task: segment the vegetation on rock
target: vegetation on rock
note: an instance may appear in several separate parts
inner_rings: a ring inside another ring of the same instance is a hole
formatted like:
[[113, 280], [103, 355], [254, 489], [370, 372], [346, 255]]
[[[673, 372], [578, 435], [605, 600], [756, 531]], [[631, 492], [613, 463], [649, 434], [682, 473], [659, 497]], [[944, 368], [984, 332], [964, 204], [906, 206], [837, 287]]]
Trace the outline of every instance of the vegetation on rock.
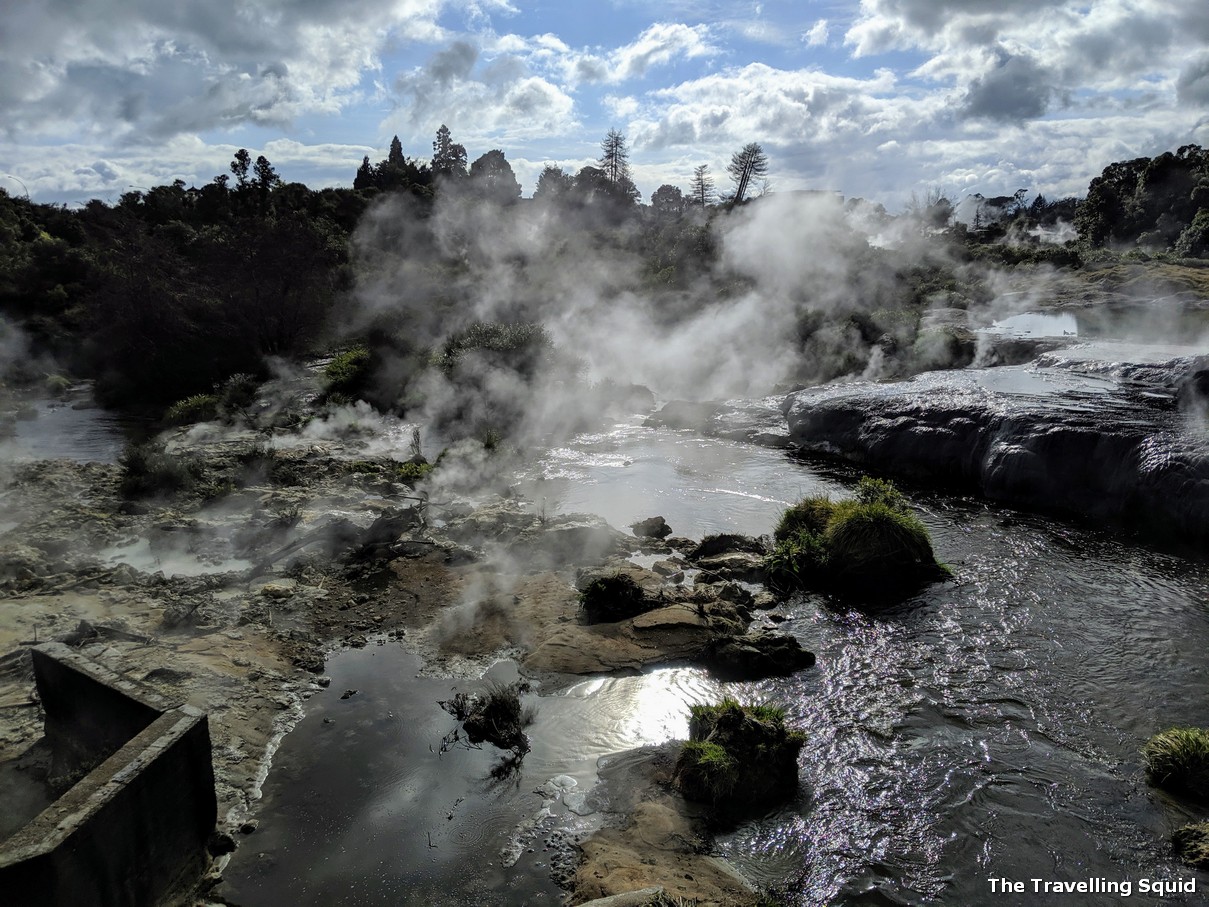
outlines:
[[623, 573], [594, 578], [580, 593], [580, 603], [589, 623], [604, 623], [620, 621], [650, 610], [653, 604], [647, 601], [644, 591], [633, 578]]
[[1192, 866], [1202, 869], [1209, 869], [1209, 822], [1202, 822], [1183, 826], [1175, 831], [1172, 836], [1173, 846], [1178, 857], [1184, 862]]
[[1173, 727], [1155, 735], [1148, 740], [1143, 749], [1143, 754], [1147, 775], [1151, 783], [1177, 795], [1185, 795], [1201, 801], [1209, 801], [1209, 729], [1193, 727]]
[[784, 511], [773, 534], [777, 544], [765, 562], [770, 584], [783, 592], [816, 587], [842, 595], [898, 596], [947, 575], [947, 570], [936, 561], [927, 530], [911, 512], [905, 497], [888, 481], [864, 476], [858, 485], [855, 499], [836, 502], [821, 496], [808, 497]]
[[721, 816], [736, 817], [792, 796], [798, 785], [797, 756], [806, 740], [803, 733], [785, 728], [785, 709], [771, 705], [741, 705], [736, 699], [726, 698], [717, 704], [692, 706], [690, 717], [690, 739], [680, 748], [672, 781], [686, 798], [710, 804]]

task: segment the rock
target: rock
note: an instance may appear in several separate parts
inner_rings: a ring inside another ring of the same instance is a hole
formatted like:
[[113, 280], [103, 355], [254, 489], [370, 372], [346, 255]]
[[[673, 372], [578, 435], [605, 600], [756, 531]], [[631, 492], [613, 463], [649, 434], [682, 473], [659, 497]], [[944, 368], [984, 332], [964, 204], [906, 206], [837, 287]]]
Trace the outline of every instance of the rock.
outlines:
[[772, 676], [786, 676], [815, 665], [815, 655], [802, 647], [794, 637], [765, 631], [758, 631], [747, 635], [718, 639], [706, 649], [698, 661], [718, 676], [728, 680], [754, 680]]
[[671, 536], [663, 540], [669, 547], [680, 552], [687, 552], [695, 548], [698, 543], [694, 540], [686, 537]]
[[645, 427], [681, 429], [688, 429], [696, 431], [703, 431], [707, 429], [711, 421], [721, 408], [720, 403], [681, 401], [670, 401], [644, 421]]
[[702, 571], [701, 576], [709, 576], [711, 580], [726, 579], [756, 583], [763, 582], [765, 577], [764, 555], [740, 551], [733, 551], [696, 559], [693, 566]]
[[767, 548], [764, 542], [759, 539], [732, 533], [721, 533], [707, 536], [690, 551], [686, 555], [690, 563], [695, 566], [698, 560], [722, 554], [737, 552], [744, 552], [762, 556], [767, 553]]
[[656, 516], [634, 523], [629, 527], [635, 536], [642, 538], [652, 538], [663, 539], [672, 534], [672, 530], [662, 516]]
[[1147, 352], [1145, 347], [1101, 350], [1093, 346], [1045, 354], [1032, 365], [924, 373], [908, 381], [888, 384], [858, 383], [811, 388], [787, 396], [784, 408], [793, 441], [806, 451], [836, 456], [890, 473], [934, 482], [1019, 507], [1110, 522], [1189, 546], [1209, 542], [1209, 451], [1202, 436], [1189, 430], [1187, 414], [1156, 398], [1155, 391], [1175, 386], [1179, 376], [1193, 374], [1186, 397], [1195, 397], [1196, 372], [1204, 367], [1196, 356], [1170, 358], [1170, 351]]
[[355, 689], [346, 689], [339, 698], [342, 700], [346, 700], [350, 698], [359, 691]]
[[[652, 571], [662, 576], [670, 578], [677, 575], [683, 578], [683, 567], [686, 566], [685, 562], [678, 558], [672, 558], [664, 560], [656, 561], [652, 566]], [[675, 582], [679, 580], [671, 580]]]

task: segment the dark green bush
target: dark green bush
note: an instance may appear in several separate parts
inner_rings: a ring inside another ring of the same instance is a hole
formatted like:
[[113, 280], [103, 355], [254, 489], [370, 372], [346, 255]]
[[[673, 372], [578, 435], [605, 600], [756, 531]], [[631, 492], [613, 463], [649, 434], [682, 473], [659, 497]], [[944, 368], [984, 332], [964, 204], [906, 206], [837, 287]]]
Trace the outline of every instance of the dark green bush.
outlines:
[[163, 420], [168, 425], [178, 426], [213, 420], [218, 416], [218, 397], [214, 394], [196, 394], [178, 401], [168, 408], [164, 415]]
[[777, 542], [784, 542], [799, 535], [803, 531], [815, 535], [819, 535], [824, 532], [834, 510], [835, 504], [828, 496], [813, 496], [804, 499], [786, 509], [782, 515], [774, 531], [774, 537]]
[[1201, 801], [1209, 801], [1209, 729], [1192, 727], [1174, 727], [1153, 736], [1144, 746], [1143, 753], [1147, 775], [1151, 783], [1173, 793], [1186, 795]]
[[353, 398], [365, 388], [369, 381], [371, 364], [371, 353], [365, 346], [355, 346], [336, 355], [324, 368], [324, 376], [326, 383], [326, 395], [329, 402], [338, 395], [342, 398]]
[[642, 613], [650, 608], [643, 589], [629, 576], [621, 573], [608, 576], [599, 577], [591, 581], [581, 592], [580, 601], [589, 623], [616, 622]]
[[880, 586], [903, 588], [917, 583], [926, 576], [934, 576], [938, 569], [926, 529], [915, 517], [881, 503], [873, 503], [839, 510], [828, 526], [824, 538], [827, 551], [827, 570], [833, 583], [846, 587]]
[[911, 512], [906, 498], [887, 480], [865, 477], [858, 483], [855, 499], [834, 502], [822, 497], [810, 497], [785, 510], [775, 531], [777, 546], [764, 562], [771, 587], [784, 592], [806, 588], [821, 588], [840, 594], [895, 596], [947, 575], [945, 569], [936, 562], [927, 530]]

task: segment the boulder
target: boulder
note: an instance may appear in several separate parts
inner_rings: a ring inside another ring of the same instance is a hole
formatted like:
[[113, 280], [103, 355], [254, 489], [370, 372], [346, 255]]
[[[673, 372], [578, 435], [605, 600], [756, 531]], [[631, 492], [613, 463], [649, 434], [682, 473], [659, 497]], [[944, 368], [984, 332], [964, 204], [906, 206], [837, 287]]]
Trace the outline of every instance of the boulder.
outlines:
[[705, 431], [710, 425], [711, 421], [721, 408], [721, 404], [709, 402], [670, 401], [644, 421], [644, 426], [659, 428], [686, 429], [696, 431]]
[[764, 555], [740, 551], [733, 551], [700, 558], [694, 562], [693, 566], [702, 571], [703, 576], [709, 576], [711, 580], [722, 579], [758, 583], [763, 581], [765, 576]]
[[721, 638], [712, 643], [701, 655], [698, 661], [719, 677], [729, 680], [754, 680], [772, 676], [786, 676], [815, 665], [815, 655], [802, 647], [793, 636], [765, 631], [758, 631], [749, 635]]
[[672, 530], [663, 516], [655, 516], [637, 522], [629, 526], [635, 537], [663, 539], [672, 534]]

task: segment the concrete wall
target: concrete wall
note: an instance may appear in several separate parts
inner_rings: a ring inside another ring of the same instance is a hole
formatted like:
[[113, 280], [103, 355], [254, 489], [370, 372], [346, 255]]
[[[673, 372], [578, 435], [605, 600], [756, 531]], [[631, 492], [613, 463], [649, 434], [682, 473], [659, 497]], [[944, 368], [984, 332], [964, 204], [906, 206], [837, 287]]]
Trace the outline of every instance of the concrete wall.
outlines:
[[169, 709], [171, 705], [151, 691], [91, 661], [63, 644], [50, 643], [31, 650], [34, 674], [43, 709], [45, 733], [55, 755], [51, 771], [52, 780], [83, 769], [88, 770], [105, 760]]
[[[186, 705], [159, 713], [40, 816], [0, 846], [0, 903], [14, 907], [153, 905], [171, 890], [195, 878], [206, 867], [206, 843], [215, 826], [217, 811], [208, 724], [204, 713]], [[47, 726], [57, 722], [56, 734], [70, 735], [72, 726], [64, 716], [81, 713], [79, 704], [68, 704], [67, 690], [77, 690], [92, 708], [79, 725], [89, 741], [114, 739], [104, 719], [112, 708], [115, 728], [137, 724], [157, 697], [123, 679], [117, 688], [104, 679], [113, 675], [62, 647], [45, 646], [34, 655], [43, 665], [37, 681], [60, 684], [47, 702]], [[89, 688], [99, 682], [107, 688], [103, 691]]]

